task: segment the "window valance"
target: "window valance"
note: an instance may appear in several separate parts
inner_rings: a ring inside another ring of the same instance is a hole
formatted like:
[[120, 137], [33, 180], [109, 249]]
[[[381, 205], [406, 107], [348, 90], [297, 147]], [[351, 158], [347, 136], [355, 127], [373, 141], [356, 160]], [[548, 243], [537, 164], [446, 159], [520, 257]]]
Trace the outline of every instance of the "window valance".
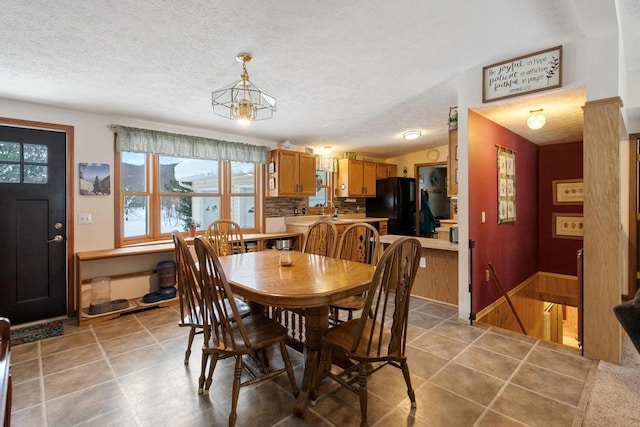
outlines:
[[166, 155], [180, 157], [216, 160], [224, 160], [259, 163], [267, 163], [267, 147], [194, 136], [117, 125], [113, 128], [117, 134], [116, 151], [140, 152]]

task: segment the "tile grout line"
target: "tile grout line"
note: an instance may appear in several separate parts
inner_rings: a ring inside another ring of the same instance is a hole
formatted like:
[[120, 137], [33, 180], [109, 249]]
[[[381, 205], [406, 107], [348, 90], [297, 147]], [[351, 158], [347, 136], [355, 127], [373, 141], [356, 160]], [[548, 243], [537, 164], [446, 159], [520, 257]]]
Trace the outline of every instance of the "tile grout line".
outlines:
[[[134, 414], [135, 420], [137, 425], [142, 425], [138, 419], [138, 415], [133, 404], [130, 399], [114, 368], [102, 345], [102, 342], [96, 334], [94, 326], [90, 324], [90, 329], [95, 338], [101, 352], [112, 374], [115, 381], [122, 392], [130, 408]], [[109, 412], [102, 414], [98, 414], [94, 419], [98, 417], [109, 413]], [[92, 420], [89, 419], [84, 422]]]
[[[486, 407], [485, 409], [474, 425], [480, 420], [481, 420], [503, 393], [508, 386], [509, 385], [517, 385], [511, 383], [512, 378], [513, 378], [523, 365], [525, 363], [525, 359], [532, 353], [534, 349], [538, 346], [539, 340], [536, 341], [529, 350], [523, 357], [518, 365], [507, 379], [491, 401]], [[510, 419], [514, 419], [513, 418], [494, 409], [490, 409], [495, 412]], [[517, 420], [517, 421], [522, 423], [521, 421]]]
[[[425, 384], [429, 384], [447, 392], [455, 395], [463, 399], [479, 406], [485, 406], [478, 402], [456, 392], [431, 381], [430, 379], [437, 375], [447, 367], [454, 363], [456, 358], [470, 347], [483, 336], [488, 333], [489, 329], [483, 330], [481, 334], [469, 342], [460, 341], [431, 331], [433, 329], [448, 319], [444, 319], [443, 321], [426, 332], [431, 332], [437, 335], [442, 336], [460, 343], [466, 344], [464, 348], [453, 357], [448, 360], [442, 367], [434, 372], [429, 378], [425, 378], [425, 383], [421, 387]], [[442, 357], [434, 353], [424, 350], [426, 352], [432, 355], [442, 358]], [[478, 419], [480, 419], [487, 409], [489, 407], [485, 407]], [[414, 418], [425, 421], [415, 413]], [[398, 407], [406, 401], [406, 399], [397, 406]]]
[[[143, 328], [151, 337], [160, 347], [163, 351], [163, 352], [167, 352], [167, 348], [163, 345], [161, 341], [159, 341], [151, 331], [134, 313], [134, 316]], [[173, 311], [177, 311], [172, 308], [174, 307], [167, 307]]]

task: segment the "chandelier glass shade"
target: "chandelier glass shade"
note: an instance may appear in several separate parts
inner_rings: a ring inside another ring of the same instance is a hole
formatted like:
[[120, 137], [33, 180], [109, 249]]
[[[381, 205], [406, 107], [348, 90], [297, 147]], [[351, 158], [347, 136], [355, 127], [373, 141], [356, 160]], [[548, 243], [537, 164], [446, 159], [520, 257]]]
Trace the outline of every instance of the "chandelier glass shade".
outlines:
[[212, 104], [214, 114], [233, 120], [237, 120], [242, 124], [248, 124], [254, 121], [259, 120], [271, 119], [276, 109], [276, 99], [260, 89], [250, 81], [246, 68], [246, 63], [251, 60], [251, 55], [246, 53], [241, 53], [237, 55], [237, 59], [243, 63], [243, 72], [240, 80], [229, 85], [223, 88], [212, 92]]

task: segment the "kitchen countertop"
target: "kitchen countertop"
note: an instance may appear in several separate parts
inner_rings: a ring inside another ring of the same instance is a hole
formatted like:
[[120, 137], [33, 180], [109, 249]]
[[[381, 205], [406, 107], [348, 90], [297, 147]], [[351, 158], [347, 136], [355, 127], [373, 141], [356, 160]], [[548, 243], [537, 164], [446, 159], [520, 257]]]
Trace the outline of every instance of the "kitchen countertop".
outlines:
[[[331, 220], [332, 223], [337, 224], [349, 224], [357, 222], [375, 222], [388, 221], [388, 218], [371, 217], [359, 216], [351, 216], [347, 214], [343, 215], [340, 215], [337, 220], [332, 220], [330, 215], [327, 215], [327, 220]], [[309, 226], [320, 219], [320, 215], [315, 215], [313, 216], [300, 216], [286, 217], [285, 220], [286, 225], [305, 226]]]
[[[452, 243], [447, 240], [432, 238], [416, 237], [421, 244], [422, 248], [442, 250], [458, 252], [458, 244]], [[400, 238], [408, 236], [394, 235], [384, 235], [380, 237], [380, 242], [384, 244], [391, 244]]]

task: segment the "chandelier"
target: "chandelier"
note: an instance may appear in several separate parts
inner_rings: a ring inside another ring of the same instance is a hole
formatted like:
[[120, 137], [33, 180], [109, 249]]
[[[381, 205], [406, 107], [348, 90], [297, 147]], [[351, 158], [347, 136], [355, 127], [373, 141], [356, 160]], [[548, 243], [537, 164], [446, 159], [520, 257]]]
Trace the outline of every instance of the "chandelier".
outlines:
[[212, 93], [212, 104], [214, 114], [233, 120], [237, 120], [241, 124], [247, 125], [254, 121], [268, 119], [272, 118], [276, 108], [276, 99], [263, 91], [256, 86], [250, 81], [246, 68], [246, 63], [253, 59], [250, 53], [239, 53], [235, 58], [243, 63], [243, 70], [240, 80]]

